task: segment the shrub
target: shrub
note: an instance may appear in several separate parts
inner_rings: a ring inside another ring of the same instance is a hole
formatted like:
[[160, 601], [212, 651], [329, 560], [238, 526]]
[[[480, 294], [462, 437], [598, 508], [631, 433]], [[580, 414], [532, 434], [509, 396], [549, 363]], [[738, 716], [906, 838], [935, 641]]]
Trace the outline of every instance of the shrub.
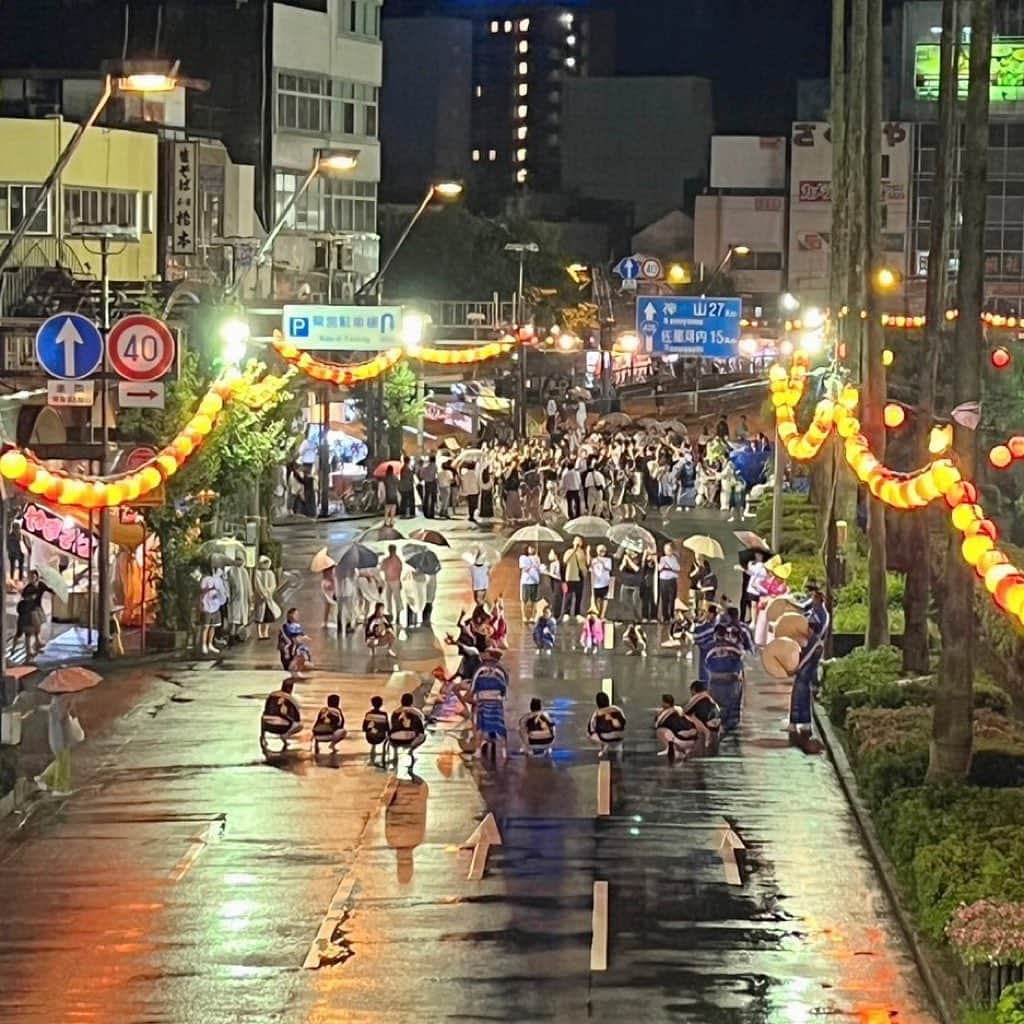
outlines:
[[1017, 983], [1009, 986], [1003, 990], [996, 1008], [996, 1024], [1024, 1024], [1024, 983]]
[[988, 789], [964, 785], [928, 786], [895, 792], [885, 799], [875, 817], [879, 835], [897, 870], [905, 879], [914, 857], [919, 849], [938, 842], [953, 834], [966, 833], [999, 825], [1024, 825], [1024, 789]]
[[984, 899], [956, 909], [946, 929], [946, 933], [952, 947], [964, 963], [972, 966], [982, 964], [1016, 965], [1024, 963], [1024, 903], [1006, 902]]
[[912, 898], [923, 931], [933, 939], [941, 939], [953, 913], [959, 905], [985, 899], [1001, 901], [1024, 901], [1024, 827], [1007, 826], [953, 836], [918, 851], [913, 861], [912, 874], [913, 879]]
[[840, 726], [845, 724], [847, 713], [851, 708], [870, 705], [881, 706], [901, 706], [897, 704], [879, 703], [871, 698], [879, 686], [896, 681], [901, 673], [902, 656], [900, 651], [893, 647], [883, 647], [874, 650], [860, 649], [843, 658], [828, 662], [826, 666], [821, 700], [833, 722]]

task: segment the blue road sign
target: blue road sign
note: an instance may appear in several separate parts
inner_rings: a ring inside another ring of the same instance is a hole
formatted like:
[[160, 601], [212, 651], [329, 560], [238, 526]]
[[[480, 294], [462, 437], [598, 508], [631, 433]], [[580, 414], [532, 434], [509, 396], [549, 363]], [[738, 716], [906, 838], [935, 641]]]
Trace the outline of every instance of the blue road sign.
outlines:
[[737, 298], [671, 297], [644, 297], [639, 298], [637, 304], [637, 334], [649, 341], [652, 353], [715, 358], [730, 358], [736, 356], [741, 330], [742, 300]]
[[636, 280], [640, 277], [641, 271], [641, 262], [636, 258], [632, 256], [620, 260], [613, 272], [625, 280]]
[[99, 366], [102, 360], [104, 348], [103, 341], [99, 328], [89, 319], [79, 314], [61, 313], [48, 318], [39, 328], [36, 335], [36, 354], [39, 363], [50, 376], [63, 379], [80, 379], [90, 376]]

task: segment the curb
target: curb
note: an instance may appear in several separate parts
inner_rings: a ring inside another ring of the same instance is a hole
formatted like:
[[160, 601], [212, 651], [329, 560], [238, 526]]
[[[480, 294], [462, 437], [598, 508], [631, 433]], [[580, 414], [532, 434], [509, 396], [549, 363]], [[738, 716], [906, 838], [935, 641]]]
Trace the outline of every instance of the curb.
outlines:
[[934, 1008], [938, 1010], [942, 1024], [959, 1024], [961, 1016], [950, 1003], [947, 987], [939, 983], [937, 970], [929, 957], [909, 915], [902, 903], [894, 869], [879, 840], [869, 813], [860, 797], [855, 777], [844, 747], [835, 732], [827, 713], [815, 703], [813, 707], [814, 718], [857, 824], [883, 886], [888, 901], [908, 942], [914, 960]]

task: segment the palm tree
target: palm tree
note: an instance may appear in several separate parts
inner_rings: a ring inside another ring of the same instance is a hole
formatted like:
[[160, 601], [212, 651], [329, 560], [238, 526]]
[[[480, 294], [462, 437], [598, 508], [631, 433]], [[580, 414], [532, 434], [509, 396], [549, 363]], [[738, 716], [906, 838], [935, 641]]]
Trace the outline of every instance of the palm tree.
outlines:
[[[992, 0], [972, 0], [968, 94], [964, 122], [964, 137], [961, 240], [959, 250], [958, 317], [950, 367], [954, 405], [979, 399], [982, 360], [984, 356], [984, 334], [980, 319], [984, 290], [984, 237], [986, 210], [989, 86], [992, 39]], [[973, 681], [975, 654], [974, 573], [961, 557], [959, 537], [951, 533], [947, 549], [945, 569], [946, 591], [941, 614], [942, 652], [933, 718], [928, 777], [932, 782], [960, 779], [968, 774], [972, 755]], [[964, 476], [974, 478], [977, 459], [977, 433], [956, 424], [953, 444]]]

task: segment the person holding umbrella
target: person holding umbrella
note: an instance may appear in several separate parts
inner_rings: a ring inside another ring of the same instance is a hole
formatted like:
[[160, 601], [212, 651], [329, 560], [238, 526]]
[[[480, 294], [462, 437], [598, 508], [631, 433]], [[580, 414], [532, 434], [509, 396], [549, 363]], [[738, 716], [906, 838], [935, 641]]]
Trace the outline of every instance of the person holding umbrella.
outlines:
[[102, 680], [98, 674], [80, 666], [55, 670], [39, 685], [39, 690], [53, 695], [51, 702], [47, 707], [48, 741], [54, 759], [42, 773], [34, 778], [39, 789], [60, 797], [70, 795], [72, 786], [72, 771], [71, 752], [74, 747], [84, 741], [85, 735], [81, 725], [74, 713], [74, 693], [97, 685]]
[[542, 566], [534, 545], [529, 544], [519, 560], [522, 610], [522, 622], [527, 623], [533, 623], [536, 605], [539, 599], [539, 591]]

